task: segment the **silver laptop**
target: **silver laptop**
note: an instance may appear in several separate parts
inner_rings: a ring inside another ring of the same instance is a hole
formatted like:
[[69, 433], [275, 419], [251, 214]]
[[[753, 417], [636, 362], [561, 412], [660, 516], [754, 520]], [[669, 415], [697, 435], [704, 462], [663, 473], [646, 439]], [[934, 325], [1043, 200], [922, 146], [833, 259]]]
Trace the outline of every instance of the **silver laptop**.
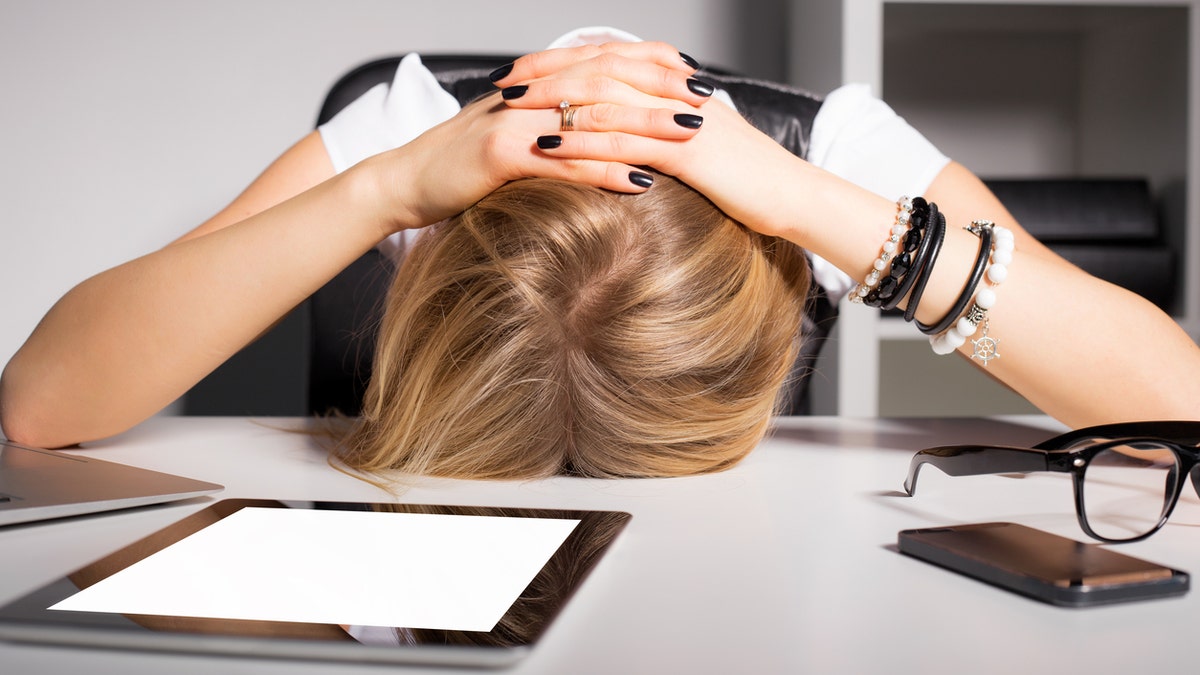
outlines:
[[168, 502], [214, 493], [224, 488], [220, 485], [101, 460], [28, 447], [0, 440], [0, 526]]

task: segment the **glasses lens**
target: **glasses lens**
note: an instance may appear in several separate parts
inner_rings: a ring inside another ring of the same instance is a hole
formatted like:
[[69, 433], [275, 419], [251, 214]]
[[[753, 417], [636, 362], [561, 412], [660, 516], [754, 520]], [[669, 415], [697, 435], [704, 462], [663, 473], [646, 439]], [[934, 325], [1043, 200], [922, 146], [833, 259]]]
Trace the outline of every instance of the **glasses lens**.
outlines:
[[1152, 442], [1132, 442], [1106, 448], [1095, 455], [1085, 470], [1082, 494], [1085, 518], [1092, 530], [1101, 537], [1116, 540], [1130, 539], [1153, 531], [1160, 521], [1179, 478], [1178, 459], [1169, 446]]

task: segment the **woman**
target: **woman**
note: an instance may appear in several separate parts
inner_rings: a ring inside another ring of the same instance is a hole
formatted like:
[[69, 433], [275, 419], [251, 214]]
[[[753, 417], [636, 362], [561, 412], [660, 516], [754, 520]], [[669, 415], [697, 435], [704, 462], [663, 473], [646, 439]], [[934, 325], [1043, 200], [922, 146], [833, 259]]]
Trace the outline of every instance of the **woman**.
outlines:
[[[408, 142], [337, 172], [319, 134], [311, 134], [285, 153], [227, 208], [170, 246], [87, 280], [54, 307], [8, 366], [0, 383], [0, 420], [10, 438], [35, 445], [59, 446], [113, 434], [138, 423], [181, 394], [365, 251], [398, 232], [422, 228], [454, 216], [513, 180], [534, 177], [558, 179], [633, 195], [660, 187], [644, 166], [681, 180], [749, 230], [796, 244], [871, 287], [871, 269], [899, 279], [880, 245], [907, 224], [909, 210], [823, 170], [796, 157], [753, 128], [693, 75], [695, 64], [667, 44], [638, 42], [571, 47], [529, 55], [493, 75], [502, 92], [481, 100]], [[1003, 358], [987, 359], [987, 371], [1071, 427], [1129, 419], [1192, 418], [1200, 400], [1200, 351], [1173, 321], [1143, 299], [1080, 272], [1030, 238], [976, 178], [957, 163], [945, 163], [923, 192], [950, 221], [931, 264], [908, 275], [921, 281], [895, 299], [915, 319], [929, 328], [971, 317], [981, 333], [1003, 340]], [[985, 242], [1005, 238], [961, 229], [975, 218], [988, 218], [1013, 234], [1012, 261], [1000, 265]], [[1010, 270], [987, 307], [963, 286], [983, 264]], [[554, 133], [566, 119], [559, 102], [572, 103], [572, 130]], [[918, 220], [937, 222], [936, 214], [917, 206]], [[961, 336], [961, 354], [972, 355], [972, 336]], [[371, 463], [350, 450], [351, 463]]]

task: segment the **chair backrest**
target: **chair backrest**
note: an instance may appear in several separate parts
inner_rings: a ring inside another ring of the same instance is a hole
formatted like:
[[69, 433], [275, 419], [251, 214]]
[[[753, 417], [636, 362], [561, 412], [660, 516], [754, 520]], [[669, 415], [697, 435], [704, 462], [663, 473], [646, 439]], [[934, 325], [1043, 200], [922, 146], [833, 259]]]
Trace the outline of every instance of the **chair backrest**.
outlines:
[[[394, 271], [392, 261], [373, 250], [355, 262], [310, 298], [311, 351], [308, 400], [310, 412], [322, 414], [334, 409], [353, 416], [360, 411], [362, 397], [370, 377], [375, 343], [375, 332], [382, 315], [383, 299]], [[807, 92], [769, 82], [742, 77], [724, 71], [707, 69], [700, 75], [727, 91], [745, 118], [798, 156], [807, 155], [811, 127], [821, 101]], [[802, 330], [806, 338], [793, 370], [782, 412], [786, 414], [807, 414], [811, 408], [807, 374], [814, 368], [820, 349], [837, 317], [836, 304], [815, 284]], [[511, 55], [421, 55], [424, 62], [444, 88], [464, 104], [495, 88], [486, 76], [494, 69], [513, 60]], [[393, 78], [401, 56], [373, 60], [348, 72], [330, 89], [316, 123], [321, 125], [372, 87]]]

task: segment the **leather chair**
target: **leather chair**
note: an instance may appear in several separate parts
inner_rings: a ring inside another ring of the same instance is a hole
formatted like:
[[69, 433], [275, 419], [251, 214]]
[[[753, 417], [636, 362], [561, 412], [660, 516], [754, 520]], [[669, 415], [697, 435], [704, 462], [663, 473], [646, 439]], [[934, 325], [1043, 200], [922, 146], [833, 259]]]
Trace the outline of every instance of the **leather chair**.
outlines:
[[[394, 270], [388, 260], [374, 250], [366, 254], [313, 295], [309, 301], [311, 337], [308, 403], [310, 413], [325, 413], [335, 409], [349, 415], [356, 415], [370, 375], [375, 344], [375, 329], [381, 317], [382, 301]], [[821, 102], [806, 92], [709, 68], [700, 74], [729, 93], [741, 111], [750, 121], [797, 155], [806, 155], [812, 121]], [[811, 409], [806, 374], [813, 369], [822, 345], [837, 317], [836, 301], [832, 301], [815, 285], [802, 330], [806, 337], [785, 396], [784, 414], [805, 414]], [[497, 67], [514, 60], [510, 55], [422, 55], [422, 60], [447, 91], [464, 103], [495, 89], [486, 76]], [[367, 62], [344, 75], [330, 90], [316, 122], [320, 125], [376, 84], [392, 81], [400, 56]]]
[[1168, 313], [1179, 312], [1180, 262], [1160, 217], [1147, 178], [1113, 178], [992, 179], [984, 181], [1027, 231], [1065, 259], [1093, 275], [1139, 294]]

